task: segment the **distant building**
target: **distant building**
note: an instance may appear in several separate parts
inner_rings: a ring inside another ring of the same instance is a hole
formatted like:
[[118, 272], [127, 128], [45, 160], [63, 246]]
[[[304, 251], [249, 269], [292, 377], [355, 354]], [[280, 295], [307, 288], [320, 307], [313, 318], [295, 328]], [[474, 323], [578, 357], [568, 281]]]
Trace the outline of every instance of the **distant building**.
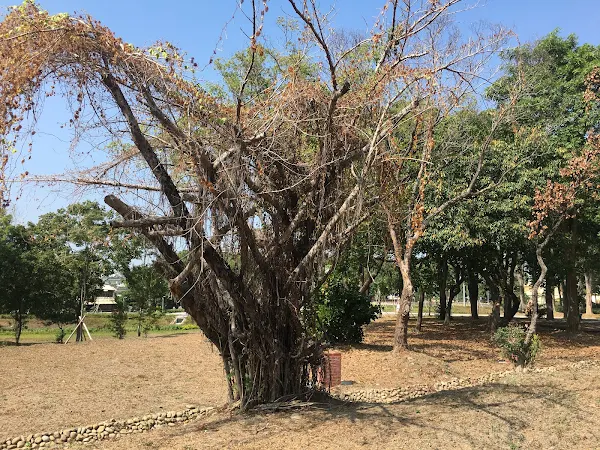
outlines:
[[114, 274], [104, 279], [104, 284], [101, 292], [88, 307], [93, 312], [111, 312], [115, 309], [117, 296], [123, 294], [126, 290], [125, 278], [119, 274]]

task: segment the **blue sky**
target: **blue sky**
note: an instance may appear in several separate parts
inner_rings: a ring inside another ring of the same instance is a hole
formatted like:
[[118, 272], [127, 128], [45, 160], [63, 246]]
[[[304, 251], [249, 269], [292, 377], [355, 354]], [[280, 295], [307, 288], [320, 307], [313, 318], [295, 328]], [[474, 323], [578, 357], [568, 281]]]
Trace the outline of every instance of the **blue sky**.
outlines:
[[[150, 45], [158, 40], [168, 40], [185, 50], [202, 65], [211, 57], [213, 50], [217, 49], [217, 57], [223, 57], [243, 47], [245, 39], [240, 29], [247, 24], [239, 15], [227, 26], [222, 42], [218, 42], [224, 26], [231, 18], [236, 8], [236, 0], [182, 0], [169, 2], [161, 0], [40, 0], [41, 6], [52, 13], [80, 11], [88, 13], [105, 24], [126, 41], [142, 47]], [[516, 31], [521, 44], [540, 38], [558, 27], [563, 35], [574, 33], [579, 36], [579, 42], [600, 45], [600, 33], [598, 29], [598, 0], [465, 0], [463, 7], [476, 5], [471, 9], [456, 16], [456, 20], [462, 29], [481, 21], [502, 24]], [[36, 135], [31, 159], [17, 165], [16, 174], [26, 170], [33, 175], [50, 174], [84, 166], [96, 158], [84, 145], [74, 158], [69, 157], [68, 135], [59, 129], [59, 124], [69, 119], [61, 111], [60, 105], [50, 103], [46, 108], [40, 124], [41, 132]], [[19, 222], [35, 221], [39, 215], [93, 196], [67, 187], [52, 188], [28, 185], [21, 189], [13, 187], [11, 212]], [[377, 0], [321, 0], [322, 5], [335, 5], [334, 25], [346, 29], [368, 30], [383, 1]], [[290, 12], [286, 0], [270, 0], [266, 29], [267, 34], [276, 17]], [[4, 8], [17, 2], [0, 0], [0, 7]], [[213, 80], [214, 75], [208, 70], [201, 76]]]

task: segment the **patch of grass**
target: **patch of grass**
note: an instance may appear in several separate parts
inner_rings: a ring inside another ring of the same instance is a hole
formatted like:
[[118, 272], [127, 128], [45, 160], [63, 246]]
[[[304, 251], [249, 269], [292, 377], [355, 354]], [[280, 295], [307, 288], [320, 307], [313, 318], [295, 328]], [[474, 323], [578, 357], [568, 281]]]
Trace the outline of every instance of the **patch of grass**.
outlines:
[[[21, 337], [21, 344], [42, 343], [50, 343], [55, 342], [56, 334], [56, 328], [52, 327], [40, 328], [23, 330]], [[191, 333], [200, 332], [199, 328], [194, 324], [185, 324], [183, 325], [171, 325], [161, 326], [148, 332], [148, 336], [157, 335], [186, 334]], [[91, 328], [88, 326], [92, 339], [114, 339], [113, 332], [108, 328]], [[9, 330], [0, 330], [0, 346], [14, 345], [14, 333]], [[137, 327], [133, 324], [128, 324], [127, 329], [128, 333], [124, 339], [137, 339]], [[70, 335], [75, 327], [65, 327], [66, 334], [65, 339]], [[72, 337], [70, 343], [75, 338]]]
[[[471, 312], [469, 303], [464, 306], [460, 303], [458, 304], [453, 304], [452, 309], [452, 314], [465, 314], [470, 315]], [[478, 310], [479, 315], [482, 316], [489, 315], [491, 312], [491, 307], [485, 303], [479, 305]], [[382, 303], [381, 306], [383, 312], [395, 312], [396, 308], [395, 304], [387, 303]], [[414, 302], [411, 306], [411, 314], [418, 314], [418, 303]], [[433, 304], [431, 308], [431, 317], [437, 316], [437, 305]], [[424, 306], [424, 316], [428, 316], [429, 308], [429, 304], [427, 300]]]

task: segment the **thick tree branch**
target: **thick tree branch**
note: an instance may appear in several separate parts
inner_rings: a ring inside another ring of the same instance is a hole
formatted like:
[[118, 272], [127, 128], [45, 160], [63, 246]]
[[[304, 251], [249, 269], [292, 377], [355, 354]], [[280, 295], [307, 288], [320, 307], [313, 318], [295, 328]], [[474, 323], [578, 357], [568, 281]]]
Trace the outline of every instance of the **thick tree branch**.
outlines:
[[163, 164], [159, 160], [154, 150], [144, 135], [136, 118], [128, 102], [114, 77], [109, 72], [102, 74], [102, 81], [109, 91], [128, 123], [132, 138], [136, 146], [146, 161], [153, 174], [159, 183], [162, 191], [167, 198], [173, 210], [175, 216], [180, 217], [184, 223], [189, 216], [189, 212], [178, 190]]

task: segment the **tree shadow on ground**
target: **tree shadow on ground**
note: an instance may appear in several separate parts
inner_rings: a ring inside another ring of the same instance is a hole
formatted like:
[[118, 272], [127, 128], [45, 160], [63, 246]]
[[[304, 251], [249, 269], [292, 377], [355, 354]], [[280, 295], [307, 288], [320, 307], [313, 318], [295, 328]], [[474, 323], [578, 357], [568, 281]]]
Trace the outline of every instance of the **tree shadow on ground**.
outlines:
[[[177, 430], [173, 429], [165, 439], [179, 439], [190, 433], [228, 434], [235, 437], [235, 445], [242, 445], [251, 442], [255, 445], [263, 440], [268, 440], [278, 435], [286, 437], [294, 433], [316, 433], [349, 423], [359, 432], [366, 426], [377, 431], [382, 438], [376, 443], [381, 448], [388, 448], [394, 438], [405, 433], [422, 433], [438, 438], [442, 436], [451, 436], [454, 440], [473, 448], [482, 446], [480, 430], [469, 426], [460, 427], [456, 420], [463, 414], [470, 414], [481, 421], [483, 427], [490, 424], [511, 433], [521, 433], [528, 429], [535, 420], [536, 412], [541, 408], [569, 411], [582, 416], [593, 427], [593, 420], [577, 402], [577, 395], [585, 390], [565, 390], [557, 384], [539, 382], [532, 376], [524, 385], [511, 384], [510, 379], [506, 382], [433, 393], [419, 398], [401, 402], [385, 404], [373, 403], [348, 403], [331, 398], [323, 399], [308, 408], [240, 413], [234, 413], [223, 410], [212, 416]], [[406, 443], [411, 442], [407, 434]]]
[[47, 342], [21, 342], [18, 344], [13, 341], [4, 340], [0, 340], [0, 348], [3, 347], [24, 347], [43, 344], [57, 344], [54, 342], [49, 341]]

